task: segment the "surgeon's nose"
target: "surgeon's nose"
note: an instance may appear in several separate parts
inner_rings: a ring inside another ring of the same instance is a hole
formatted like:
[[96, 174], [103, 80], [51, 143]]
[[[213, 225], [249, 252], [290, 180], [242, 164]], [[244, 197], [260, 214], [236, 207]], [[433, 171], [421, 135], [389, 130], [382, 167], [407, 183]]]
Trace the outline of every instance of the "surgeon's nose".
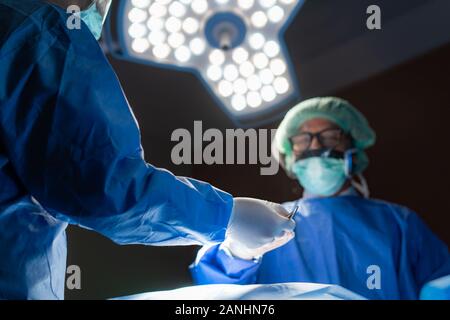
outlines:
[[319, 141], [317, 136], [314, 136], [312, 139], [310, 147], [310, 150], [316, 150], [322, 148], [322, 147]]

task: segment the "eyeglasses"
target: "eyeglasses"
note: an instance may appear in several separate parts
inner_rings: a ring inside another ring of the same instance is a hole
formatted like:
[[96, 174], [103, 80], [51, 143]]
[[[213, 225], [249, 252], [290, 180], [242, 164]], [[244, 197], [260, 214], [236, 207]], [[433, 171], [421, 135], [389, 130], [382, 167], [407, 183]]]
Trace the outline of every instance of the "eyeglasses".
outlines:
[[290, 138], [291, 146], [294, 153], [299, 154], [309, 149], [313, 141], [314, 137], [316, 137], [322, 148], [333, 149], [337, 147], [341, 142], [345, 134], [342, 129], [338, 128], [328, 128], [316, 133], [304, 132]]

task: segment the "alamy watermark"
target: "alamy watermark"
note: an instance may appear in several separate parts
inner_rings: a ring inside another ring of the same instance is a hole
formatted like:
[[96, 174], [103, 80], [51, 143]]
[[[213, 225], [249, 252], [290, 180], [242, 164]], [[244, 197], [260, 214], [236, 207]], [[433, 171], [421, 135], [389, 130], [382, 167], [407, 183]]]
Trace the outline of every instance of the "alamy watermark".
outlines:
[[272, 157], [269, 146], [275, 135], [277, 129], [249, 129], [245, 130], [241, 129], [226, 129], [225, 134], [218, 129], [212, 128], [203, 131], [202, 121], [194, 121], [194, 130], [193, 137], [189, 130], [182, 128], [174, 130], [171, 136], [171, 141], [178, 142], [172, 149], [171, 154], [171, 160], [175, 165], [186, 164], [228, 165], [233, 164], [261, 164], [260, 175], [275, 175], [279, 169], [279, 163]]
[[81, 290], [81, 268], [77, 265], [71, 265], [67, 267], [66, 271], [67, 277], [66, 282], [66, 286], [68, 290]]
[[[369, 5], [365, 13], [369, 15], [366, 21], [366, 25], [369, 30], [381, 30], [381, 8], [377, 5]], [[66, 12], [69, 16], [66, 25], [69, 30], [81, 30], [81, 23], [80, 12], [82, 11], [80, 7], [76, 5], [71, 5], [67, 7]]]
[[366, 21], [366, 25], [369, 30], [381, 30], [381, 8], [377, 5], [371, 5], [367, 7], [366, 13], [370, 15], [369, 16]]
[[381, 289], [381, 268], [377, 265], [371, 265], [367, 267], [366, 272], [369, 275], [366, 282], [366, 285], [369, 290], [373, 290], [377, 289], [377, 290]]

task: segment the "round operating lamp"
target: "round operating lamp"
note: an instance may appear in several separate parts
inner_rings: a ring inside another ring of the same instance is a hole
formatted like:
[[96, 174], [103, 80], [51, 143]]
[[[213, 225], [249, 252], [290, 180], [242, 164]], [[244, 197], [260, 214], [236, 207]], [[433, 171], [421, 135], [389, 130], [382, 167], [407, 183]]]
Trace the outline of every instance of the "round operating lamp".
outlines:
[[283, 34], [288, 25], [305, 0], [127, 0], [120, 2], [116, 12], [117, 40], [114, 44], [112, 38], [108, 36], [109, 48], [120, 48], [112, 51], [121, 58], [141, 63], [173, 68], [177, 70], [194, 72], [201, 79], [218, 103], [237, 123], [257, 121], [268, 114], [274, 115], [279, 108], [298, 95], [299, 90], [294, 72], [284, 44]]

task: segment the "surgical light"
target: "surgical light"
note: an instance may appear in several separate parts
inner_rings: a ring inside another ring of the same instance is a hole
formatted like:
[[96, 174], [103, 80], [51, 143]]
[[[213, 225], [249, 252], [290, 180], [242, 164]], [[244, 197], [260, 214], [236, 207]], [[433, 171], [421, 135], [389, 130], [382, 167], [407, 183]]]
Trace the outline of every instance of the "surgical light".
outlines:
[[218, 102], [236, 122], [246, 121], [269, 114], [275, 115], [276, 111], [298, 94], [296, 79], [282, 37], [284, 31], [305, 0], [125, 0], [118, 3], [116, 13], [117, 26], [115, 39], [110, 25], [107, 45], [116, 56], [133, 61], [167, 67], [172, 66], [180, 70], [193, 71], [201, 78]]
[[225, 55], [222, 51], [218, 49], [213, 49], [215, 50], [212, 50], [209, 56], [209, 60], [211, 64], [216, 65], [220, 65], [224, 63], [225, 59]]
[[258, 28], [260, 28], [264, 27], [267, 23], [268, 18], [267, 18], [266, 14], [262, 11], [258, 11], [252, 14], [254, 15], [251, 16], [251, 20], [254, 26]]
[[269, 8], [275, 5], [277, 1], [275, 0], [259, 0], [260, 5], [265, 8]]
[[232, 106], [236, 111], [240, 111], [246, 108], [247, 104], [246, 99], [243, 95], [234, 95], [231, 100]]
[[183, 29], [185, 32], [189, 34], [193, 34], [197, 32], [199, 28], [199, 21], [191, 17], [189, 17], [183, 21]]
[[240, 47], [235, 49], [232, 54], [233, 59], [236, 63], [241, 64], [247, 60], [249, 55], [247, 50], [243, 48]]
[[247, 102], [249, 106], [255, 108], [260, 106], [262, 102], [262, 100], [260, 94], [257, 92], [252, 91], [247, 94]]
[[256, 51], [260, 49], [264, 46], [265, 42], [266, 41], [264, 36], [260, 33], [253, 33], [249, 38], [249, 43], [252, 49], [253, 49]]
[[251, 8], [254, 4], [254, 0], [238, 0], [238, 5], [240, 9], [246, 10]]
[[239, 73], [237, 67], [233, 64], [228, 64], [224, 69], [224, 78], [229, 81], [233, 81], [237, 79], [239, 75]]
[[284, 11], [281, 7], [277, 6], [274, 6], [268, 10], [268, 17], [271, 22], [276, 23], [282, 20], [284, 16]]
[[153, 47], [153, 54], [156, 58], [160, 59], [164, 59], [168, 57], [171, 52], [171, 48], [166, 44], [160, 44], [162, 45], [157, 45]]
[[212, 81], [216, 81], [220, 79], [221, 79], [222, 75], [222, 70], [219, 66], [213, 65], [211, 65], [207, 70], [207, 75]]
[[190, 48], [193, 54], [196, 55], [202, 55], [205, 50], [206, 46], [204, 41], [202, 38], [198, 37], [199, 38], [195, 38], [190, 41]]
[[240, 72], [243, 77], [247, 78], [251, 76], [254, 73], [255, 69], [252, 63], [251, 63], [247, 61], [240, 65]]

